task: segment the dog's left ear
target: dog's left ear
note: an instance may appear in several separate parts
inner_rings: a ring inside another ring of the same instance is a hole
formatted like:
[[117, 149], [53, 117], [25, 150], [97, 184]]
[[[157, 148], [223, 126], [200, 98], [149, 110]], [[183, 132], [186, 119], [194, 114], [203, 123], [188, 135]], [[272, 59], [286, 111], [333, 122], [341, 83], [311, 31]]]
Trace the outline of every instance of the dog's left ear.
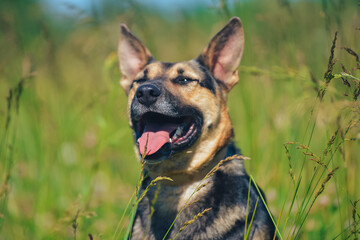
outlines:
[[238, 68], [243, 53], [244, 45], [244, 35], [241, 20], [237, 17], [233, 17], [226, 25], [226, 26], [217, 33], [212, 39], [208, 45], [203, 51], [197, 59], [197, 61], [204, 65], [208, 68], [215, 78], [222, 82], [225, 85], [227, 93], [238, 81]]
[[149, 50], [145, 46], [128, 28], [125, 24], [121, 24], [121, 31], [120, 38], [118, 46], [118, 56], [120, 69], [122, 73], [122, 77], [120, 83], [127, 95], [128, 94], [131, 84], [137, 74], [150, 62], [154, 59]]

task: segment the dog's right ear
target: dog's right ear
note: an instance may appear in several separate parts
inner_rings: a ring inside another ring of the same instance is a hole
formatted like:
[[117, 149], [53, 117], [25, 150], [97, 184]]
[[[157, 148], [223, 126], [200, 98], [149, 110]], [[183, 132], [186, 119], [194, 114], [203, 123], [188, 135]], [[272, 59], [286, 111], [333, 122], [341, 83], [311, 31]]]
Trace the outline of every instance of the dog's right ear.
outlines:
[[120, 38], [118, 46], [118, 57], [120, 69], [122, 73], [122, 77], [120, 81], [121, 86], [125, 91], [127, 95], [129, 91], [131, 84], [135, 77], [150, 61], [154, 59], [150, 52], [144, 45], [128, 28], [125, 24], [121, 24], [121, 31]]

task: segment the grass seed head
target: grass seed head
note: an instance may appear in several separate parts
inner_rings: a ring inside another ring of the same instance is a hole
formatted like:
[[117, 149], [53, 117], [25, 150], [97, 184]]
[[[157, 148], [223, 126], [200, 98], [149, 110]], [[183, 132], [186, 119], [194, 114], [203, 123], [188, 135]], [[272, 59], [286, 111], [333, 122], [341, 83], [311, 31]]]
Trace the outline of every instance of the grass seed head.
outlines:
[[351, 48], [343, 47], [341, 47], [347, 51], [345, 52], [347, 52], [351, 55], [355, 57], [356, 60], [359, 64], [360, 60], [359, 55], [353, 50]]
[[222, 160], [212, 168], [209, 172], [204, 178], [205, 179], [209, 178], [211, 176], [217, 171], [219, 170], [222, 165], [226, 162], [236, 159], [249, 160], [250, 158], [242, 156], [242, 155], [235, 154], [235, 155], [228, 157], [227, 158]]
[[339, 167], [335, 167], [332, 171], [330, 171], [325, 179], [322, 183], [320, 188], [316, 194], [315, 193], [314, 202], [320, 194], [322, 194], [325, 189], [326, 184], [328, 183], [330, 179], [334, 176], [335, 172], [339, 169]]
[[193, 217], [194, 218], [190, 220], [185, 222], [181, 228], [180, 227], [179, 233], [181, 233], [185, 228], [193, 223], [198, 219], [203, 216], [206, 212], [210, 211], [213, 208], [208, 208], [204, 210]]

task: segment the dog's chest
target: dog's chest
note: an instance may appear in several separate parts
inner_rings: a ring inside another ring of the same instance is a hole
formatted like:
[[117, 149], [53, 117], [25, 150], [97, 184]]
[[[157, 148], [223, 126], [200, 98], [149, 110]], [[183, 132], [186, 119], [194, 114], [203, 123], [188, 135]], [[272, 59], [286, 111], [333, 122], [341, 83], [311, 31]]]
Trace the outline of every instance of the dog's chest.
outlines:
[[[171, 228], [168, 237], [173, 237], [173, 234], [176, 234], [186, 221], [191, 220], [194, 216], [194, 214], [188, 214], [188, 212], [194, 213], [193, 207], [197, 209], [201, 198], [208, 192], [211, 187], [212, 182], [208, 179], [199, 181], [183, 186], [165, 186], [160, 184], [151, 188], [138, 206], [138, 216], [135, 222], [133, 239], [142, 239], [145, 235], [149, 239], [162, 239], [166, 232]], [[175, 225], [171, 226], [176, 218]], [[195, 209], [195, 215], [197, 213]]]
[[154, 209], [162, 217], [171, 217], [167, 215], [173, 215], [174, 212], [179, 213], [182, 209], [187, 207], [198, 200], [199, 198], [207, 192], [210, 187], [210, 183], [209, 179], [203, 179], [205, 180], [200, 180], [187, 185], [181, 186], [166, 186], [162, 185], [155, 187], [150, 191], [148, 196], [152, 203], [153, 203]]

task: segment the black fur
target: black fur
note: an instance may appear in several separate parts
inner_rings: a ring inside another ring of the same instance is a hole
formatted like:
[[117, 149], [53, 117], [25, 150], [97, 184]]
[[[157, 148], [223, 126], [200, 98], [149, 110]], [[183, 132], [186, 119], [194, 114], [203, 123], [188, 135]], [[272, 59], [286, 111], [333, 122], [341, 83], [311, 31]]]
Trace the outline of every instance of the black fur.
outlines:
[[[230, 215], [236, 213], [236, 207], [240, 206], [246, 209], [249, 191], [249, 177], [242, 166], [242, 159], [235, 159], [226, 163], [212, 176], [207, 186], [206, 195], [187, 207], [179, 216], [165, 239], [169, 239], [174, 237], [182, 226], [184, 222], [191, 220], [197, 214], [208, 208], [212, 209], [188, 226], [180, 233], [177, 239], [244, 239], [245, 219], [246, 214], [235, 216]], [[155, 211], [150, 220], [151, 204], [154, 197], [157, 187], [152, 187], [148, 193], [138, 206], [136, 217], [137, 221], [141, 221], [142, 227], [147, 231], [143, 233], [149, 237], [145, 239], [162, 239], [170, 227], [178, 212], [173, 209], [166, 209], [169, 211]], [[247, 226], [248, 228], [253, 215], [256, 202], [258, 202], [254, 218], [249, 236], [249, 240], [255, 237], [255, 232], [261, 230], [265, 232], [264, 239], [273, 239], [274, 233], [274, 228], [270, 217], [253, 183], [250, 188], [249, 209], [247, 216]], [[221, 230], [222, 226], [217, 225], [216, 221], [221, 218], [233, 218], [231, 225], [228, 229]], [[229, 156], [239, 152], [233, 143], [230, 143], [227, 150]], [[151, 181], [148, 176], [140, 188], [140, 196]], [[172, 205], [176, 206], [179, 199], [173, 198]], [[155, 209], [161, 209], [161, 206], [154, 205]], [[160, 184], [160, 189], [165, 187]], [[229, 173], [228, 168], [231, 169]]]
[[200, 66], [205, 76], [203, 80], [200, 82], [200, 86], [204, 87], [208, 89], [215, 95], [216, 93], [215, 83], [215, 79], [213, 78], [209, 72], [204, 66]]

